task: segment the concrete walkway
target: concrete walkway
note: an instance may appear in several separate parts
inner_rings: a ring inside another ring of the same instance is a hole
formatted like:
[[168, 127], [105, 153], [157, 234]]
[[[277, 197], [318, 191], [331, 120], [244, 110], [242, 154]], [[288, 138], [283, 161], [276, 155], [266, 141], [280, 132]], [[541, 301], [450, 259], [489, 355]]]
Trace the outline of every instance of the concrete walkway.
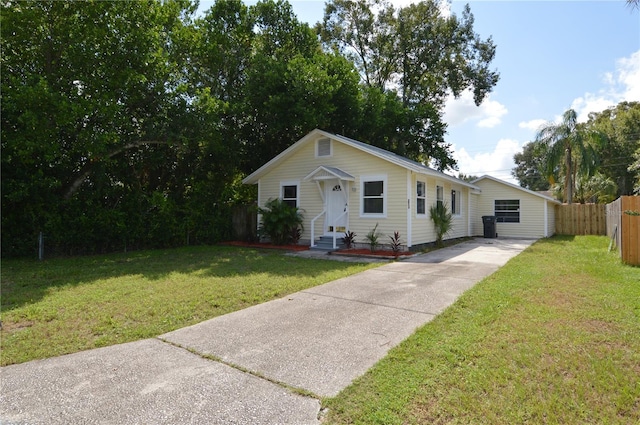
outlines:
[[334, 396], [372, 366], [392, 348], [455, 301], [460, 294], [497, 269], [533, 242], [529, 240], [476, 239], [458, 245], [383, 266], [296, 293], [287, 297], [223, 316], [151, 339], [0, 368], [0, 423], [5, 424], [56, 424], [79, 423], [122, 424], [139, 423], [170, 424], [319, 424], [320, 403], [317, 397]]

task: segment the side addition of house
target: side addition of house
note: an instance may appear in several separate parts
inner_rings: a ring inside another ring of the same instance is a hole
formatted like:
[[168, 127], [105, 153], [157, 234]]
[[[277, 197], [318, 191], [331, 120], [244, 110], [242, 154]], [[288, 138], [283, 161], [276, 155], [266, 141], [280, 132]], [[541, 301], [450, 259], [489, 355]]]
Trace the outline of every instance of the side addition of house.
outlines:
[[551, 237], [555, 232], [555, 206], [562, 203], [547, 196], [490, 176], [485, 175], [473, 181], [473, 184], [481, 189], [481, 194], [477, 200], [476, 215], [472, 221], [472, 233], [476, 235], [483, 235], [481, 217], [487, 215], [496, 217], [496, 230], [499, 237], [534, 238]]

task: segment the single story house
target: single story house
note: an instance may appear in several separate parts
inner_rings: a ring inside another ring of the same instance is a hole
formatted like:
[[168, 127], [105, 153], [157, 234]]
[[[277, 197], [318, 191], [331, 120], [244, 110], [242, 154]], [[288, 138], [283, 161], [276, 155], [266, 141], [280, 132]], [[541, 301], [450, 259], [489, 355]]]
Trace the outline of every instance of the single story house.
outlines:
[[496, 231], [499, 236], [525, 238], [539, 238], [552, 236], [555, 232], [555, 206], [562, 203], [544, 194], [526, 189], [508, 182], [486, 175], [473, 181], [472, 184], [480, 188], [482, 194], [478, 197], [472, 224], [472, 233], [476, 235], [483, 235], [483, 227], [482, 216], [491, 215], [496, 216]]
[[[437, 202], [444, 202], [453, 213], [453, 229], [445, 238], [454, 238], [483, 235], [481, 215], [503, 214], [502, 210], [488, 208], [494, 203], [493, 199], [521, 200], [523, 208], [529, 208], [530, 201], [541, 200], [541, 206], [535, 210], [539, 217], [529, 213], [518, 215], [519, 224], [532, 219], [537, 223], [548, 218], [547, 201], [530, 192], [504, 182], [505, 194], [501, 198], [493, 189], [500, 181], [486, 176], [473, 183], [464, 181], [383, 149], [342, 136], [315, 129], [244, 179], [243, 184], [258, 184], [258, 205], [263, 207], [269, 199], [278, 198], [300, 209], [304, 216], [304, 230], [300, 242], [315, 247], [322, 239], [340, 242], [346, 231], [354, 231], [357, 242], [364, 242], [364, 236], [378, 224], [377, 230], [385, 235], [380, 241], [388, 243], [391, 235], [398, 231], [405, 247], [409, 249], [436, 241], [436, 233], [429, 215], [429, 207]], [[502, 227], [513, 225], [500, 222], [499, 232], [503, 236], [513, 235], [536, 237], [549, 236], [553, 229], [548, 229], [544, 232], [529, 231], [503, 231]], [[484, 195], [483, 185], [492, 197], [485, 202], [480, 200]], [[513, 203], [509, 203], [508, 212], [521, 207]], [[512, 194], [521, 189], [520, 197]], [[515, 220], [513, 213], [508, 220]]]

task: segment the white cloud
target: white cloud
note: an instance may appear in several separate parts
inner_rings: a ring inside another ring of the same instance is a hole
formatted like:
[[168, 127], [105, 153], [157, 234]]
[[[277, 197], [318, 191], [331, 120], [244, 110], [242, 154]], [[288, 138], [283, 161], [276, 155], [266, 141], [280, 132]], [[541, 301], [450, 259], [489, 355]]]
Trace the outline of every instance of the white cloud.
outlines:
[[622, 58], [617, 61], [617, 71], [618, 76], [617, 81], [625, 87], [624, 91], [622, 95], [623, 99], [628, 101], [640, 99], [640, 50], [637, 51], [628, 58]]
[[535, 119], [533, 120], [520, 122], [519, 125], [520, 128], [536, 131], [542, 126], [547, 123], [547, 121], [543, 119]]
[[512, 183], [517, 184], [517, 180], [511, 176], [511, 171], [515, 166], [513, 156], [522, 150], [522, 145], [517, 140], [509, 139], [500, 139], [492, 152], [480, 152], [471, 154], [465, 148], [457, 149], [453, 145], [454, 151], [453, 156], [458, 162], [460, 172], [469, 175], [475, 175], [479, 177], [486, 174]]
[[478, 123], [479, 127], [491, 128], [501, 123], [501, 117], [507, 114], [507, 108], [503, 105], [496, 101], [489, 99], [483, 102], [480, 107], [483, 111], [487, 118], [481, 119]]
[[465, 90], [458, 99], [451, 96], [447, 100], [444, 111], [444, 120], [451, 127], [459, 125], [471, 120], [476, 122], [477, 127], [492, 128], [498, 125], [502, 122], [502, 117], [508, 113], [507, 108], [497, 101], [491, 99], [490, 95], [486, 98], [480, 106], [476, 106], [473, 97], [473, 93], [469, 90]]
[[604, 88], [595, 93], [586, 92], [582, 97], [575, 98], [570, 107], [577, 112], [579, 122], [587, 121], [589, 112], [600, 112], [609, 107], [615, 106], [618, 103], [624, 101], [636, 101], [640, 100], [640, 50], [628, 56], [617, 60], [614, 71], [606, 73], [603, 77]]

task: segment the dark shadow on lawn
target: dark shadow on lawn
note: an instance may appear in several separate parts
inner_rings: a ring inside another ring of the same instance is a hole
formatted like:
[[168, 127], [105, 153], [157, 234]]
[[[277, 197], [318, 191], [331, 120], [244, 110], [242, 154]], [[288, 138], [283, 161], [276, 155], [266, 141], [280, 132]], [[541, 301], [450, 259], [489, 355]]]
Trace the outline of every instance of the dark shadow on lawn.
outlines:
[[239, 275], [265, 272], [276, 276], [289, 277], [301, 276], [312, 277], [328, 272], [349, 268], [354, 264], [292, 257], [284, 255], [286, 251], [222, 246], [200, 246], [161, 250], [155, 250], [84, 257], [61, 258], [42, 261], [28, 260], [5, 260], [2, 264], [1, 292], [2, 296], [2, 310], [7, 311], [42, 299], [50, 289], [63, 286], [88, 284], [98, 280], [122, 277], [129, 275], [140, 275], [149, 280], [163, 279], [172, 273], [198, 273], [202, 276], [219, 277], [234, 277]]

